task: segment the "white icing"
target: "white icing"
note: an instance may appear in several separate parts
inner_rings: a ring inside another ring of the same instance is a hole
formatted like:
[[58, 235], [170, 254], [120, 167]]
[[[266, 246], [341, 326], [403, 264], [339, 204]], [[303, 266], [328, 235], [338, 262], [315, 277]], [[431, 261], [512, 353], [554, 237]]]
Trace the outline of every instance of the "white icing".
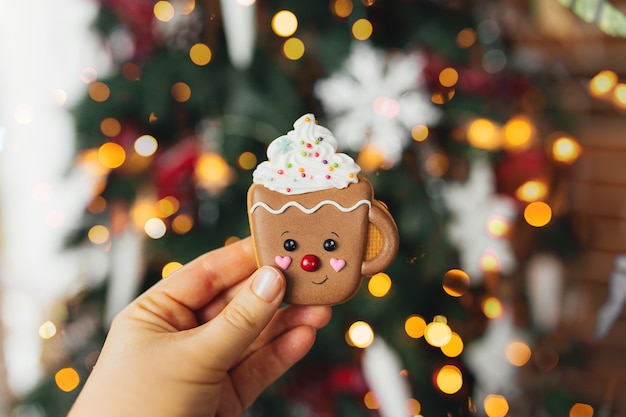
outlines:
[[359, 182], [357, 175], [361, 169], [348, 154], [337, 153], [337, 141], [330, 130], [322, 126], [316, 125], [314, 114], [306, 114], [298, 119], [294, 124], [294, 130], [273, 140], [268, 147], [267, 152], [268, 160], [259, 164], [253, 174], [253, 182], [264, 186], [271, 190], [286, 194], [298, 194], [334, 188], [343, 189], [351, 183]]
[[257, 202], [250, 208], [249, 212], [253, 213], [256, 209], [260, 207], [265, 209], [272, 214], [282, 214], [288, 207], [296, 207], [306, 214], [312, 214], [324, 205], [331, 205], [343, 212], [350, 212], [362, 205], [366, 205], [371, 207], [371, 200], [360, 200], [350, 207], [345, 207], [332, 200], [321, 200], [318, 204], [311, 208], [307, 208], [295, 201], [290, 201], [286, 203], [279, 209], [273, 209], [267, 204], [263, 202]]

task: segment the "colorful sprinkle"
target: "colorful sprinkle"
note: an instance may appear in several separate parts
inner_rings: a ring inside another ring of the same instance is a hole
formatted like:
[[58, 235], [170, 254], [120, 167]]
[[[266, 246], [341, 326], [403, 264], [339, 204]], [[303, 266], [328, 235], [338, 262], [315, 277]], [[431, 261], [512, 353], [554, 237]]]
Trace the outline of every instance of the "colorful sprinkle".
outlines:
[[306, 173], [302, 172], [304, 173], [301, 173], [301, 177], [304, 178], [306, 178]]
[[331, 166], [331, 167], [328, 168], [328, 171], [331, 172], [335, 169]]
[[287, 165], [287, 168], [291, 168], [292, 166], [291, 162], [290, 164], [289, 162]]
[[305, 122], [310, 122], [311, 121], [310, 117], [305, 117]]
[[300, 144], [303, 145], [305, 144], [305, 141], [304, 140], [300, 140]]
[[354, 176], [354, 175], [355, 174], [351, 173], [347, 176], [352, 179]]
[[327, 160], [323, 160], [322, 163], [324, 164], [328, 164], [328, 161]]
[[323, 141], [324, 138], [323, 137], [319, 137], [318, 139], [319, 141]]
[[292, 191], [291, 188], [286, 188], [286, 190], [288, 193]]
[[333, 167], [338, 168], [339, 166], [339, 164], [337, 163], [333, 163]]
[[315, 145], [318, 145], [319, 143], [319, 139], [317, 139], [314, 141]]
[[307, 143], [306, 146], [309, 150], [310, 149], [314, 146], [310, 143]]
[[307, 156], [307, 153], [308, 152], [304, 151], [300, 154], [302, 154], [302, 156]]
[[315, 152], [314, 155], [316, 158], [319, 157], [320, 153], [319, 155], [319, 152]]
[[327, 180], [331, 179], [331, 176], [330, 175], [326, 175], [325, 177]]
[[299, 168], [298, 172], [299, 171], [300, 172], [304, 172], [305, 170], [303, 167]]

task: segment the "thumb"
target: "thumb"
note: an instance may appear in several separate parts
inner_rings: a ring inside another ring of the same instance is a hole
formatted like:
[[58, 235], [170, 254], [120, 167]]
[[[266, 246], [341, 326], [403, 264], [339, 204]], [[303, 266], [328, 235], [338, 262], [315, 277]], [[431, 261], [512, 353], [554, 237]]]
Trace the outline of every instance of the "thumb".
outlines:
[[285, 280], [283, 276], [276, 268], [265, 266], [257, 270], [251, 277], [248, 282], [219, 314], [205, 325], [200, 335], [202, 346], [210, 346], [211, 357], [207, 358], [212, 368], [226, 372], [232, 367], [237, 359], [245, 350], [259, 335], [269, 322], [280, 305], [285, 291]]

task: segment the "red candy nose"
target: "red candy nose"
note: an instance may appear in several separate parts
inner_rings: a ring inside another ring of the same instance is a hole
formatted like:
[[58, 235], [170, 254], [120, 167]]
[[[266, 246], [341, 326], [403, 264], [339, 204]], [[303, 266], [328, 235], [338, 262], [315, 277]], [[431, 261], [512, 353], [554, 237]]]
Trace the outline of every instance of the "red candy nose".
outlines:
[[306, 254], [302, 259], [300, 263], [301, 268], [305, 271], [309, 272], [313, 272], [319, 269], [321, 265], [321, 263], [320, 259], [316, 256], [312, 254]]

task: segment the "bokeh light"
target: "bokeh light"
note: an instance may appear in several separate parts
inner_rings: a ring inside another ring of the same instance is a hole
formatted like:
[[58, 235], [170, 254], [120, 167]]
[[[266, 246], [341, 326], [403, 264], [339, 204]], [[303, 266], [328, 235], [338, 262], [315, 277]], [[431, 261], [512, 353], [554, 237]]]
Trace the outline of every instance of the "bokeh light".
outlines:
[[496, 215], [491, 215], [487, 220], [487, 231], [490, 236], [496, 238], [503, 237], [507, 235], [510, 228], [510, 224], [509, 220], [503, 217]]
[[356, 347], [361, 348], [365, 348], [369, 346], [373, 342], [374, 338], [374, 334], [373, 330], [369, 324], [363, 321], [357, 321], [350, 326], [348, 330], [346, 339], [349, 344]]
[[89, 85], [88, 94], [93, 101], [100, 102], [105, 102], [110, 96], [110, 89], [105, 83], [101, 82], [95, 82]]
[[167, 196], [155, 202], [155, 207], [158, 217], [165, 218], [170, 216], [178, 211], [180, 207], [180, 202], [176, 197], [172, 196]]
[[377, 399], [375, 395], [372, 391], [368, 391], [364, 396], [363, 400], [364, 404], [368, 409], [373, 410], [377, 410], [379, 407]]
[[171, 94], [175, 101], [180, 102], [184, 102], [188, 101], [191, 97], [191, 89], [187, 83], [181, 82], [176, 82], [171, 89]]
[[144, 226], [144, 231], [150, 238], [155, 239], [159, 239], [165, 235], [167, 229], [165, 223], [162, 219], [154, 217], [156, 218], [151, 218], [147, 220]]
[[104, 167], [112, 169], [116, 168], [122, 165], [126, 158], [126, 154], [123, 147], [117, 143], [111, 142], [107, 142], [100, 146], [98, 150], [98, 158], [100, 162]]
[[576, 403], [569, 409], [569, 417], [593, 417], [594, 411], [593, 407], [591, 405], [583, 403]]
[[501, 317], [504, 311], [503, 306], [501, 302], [498, 298], [494, 297], [487, 297], [482, 303], [482, 308], [483, 312], [487, 318], [491, 319], [495, 319]]
[[153, 9], [154, 16], [160, 21], [164, 22], [168, 22], [174, 18], [175, 12], [174, 6], [168, 1], [157, 1], [154, 6]]
[[549, 223], [552, 217], [552, 210], [550, 206], [546, 203], [541, 201], [535, 201], [528, 204], [524, 210], [524, 218], [529, 225], [536, 227], [543, 227]]
[[381, 272], [374, 275], [369, 279], [368, 284], [368, 289], [371, 295], [375, 297], [383, 297], [388, 294], [391, 288], [392, 284], [392, 279], [386, 274]]
[[101, 121], [100, 125], [100, 129], [102, 133], [106, 136], [111, 137], [115, 137], [119, 135], [121, 131], [121, 123], [116, 119], [112, 117], [107, 117]]
[[530, 360], [531, 356], [531, 350], [529, 346], [525, 343], [520, 341], [516, 341], [510, 343], [507, 347], [505, 353], [507, 359], [512, 365], [520, 367], [526, 364]]
[[477, 39], [477, 35], [474, 29], [470, 28], [465, 28], [458, 32], [455, 40], [458, 47], [463, 48], [468, 48], [473, 45], [474, 45]]
[[443, 288], [446, 293], [451, 296], [455, 297], [459, 297], [463, 295], [468, 291], [470, 284], [470, 279], [467, 273], [459, 269], [450, 269], [444, 274], [443, 281]]
[[237, 162], [240, 168], [244, 169], [245, 170], [250, 170], [255, 168], [257, 164], [258, 160], [255, 154], [251, 152], [243, 152], [238, 158]]
[[57, 331], [56, 327], [54, 323], [48, 320], [49, 321], [44, 322], [39, 328], [38, 333], [41, 338], [45, 340], [47, 340], [51, 338], [56, 335]]
[[456, 332], [452, 332], [451, 335], [450, 341], [444, 345], [440, 348], [443, 354], [451, 358], [459, 356], [463, 352], [464, 344], [462, 338]]
[[219, 153], [208, 152], [201, 155], [195, 167], [195, 174], [202, 185], [208, 188], [214, 188], [219, 189], [225, 187], [230, 182], [230, 168], [227, 162]]
[[135, 140], [134, 144], [134, 148], [136, 153], [141, 156], [147, 157], [153, 155], [156, 151], [158, 147], [158, 142], [153, 136], [149, 135], [143, 135]]
[[355, 39], [360, 40], [366, 40], [370, 38], [373, 32], [373, 27], [370, 21], [364, 18], [356, 20], [352, 26], [352, 34]]
[[105, 198], [99, 195], [96, 195], [90, 202], [87, 207], [87, 211], [92, 214], [98, 214], [104, 212], [107, 206], [107, 202]]
[[503, 132], [504, 148], [510, 150], [516, 151], [528, 149], [531, 144], [535, 134], [535, 127], [527, 117], [523, 116], [516, 116], [507, 121], [503, 127]]
[[274, 15], [272, 19], [271, 24], [272, 29], [276, 35], [283, 37], [289, 37], [293, 35], [296, 31], [298, 27], [298, 20], [295, 14], [288, 10], [281, 10]]
[[428, 138], [429, 132], [429, 130], [427, 126], [423, 124], [418, 124], [413, 127], [411, 131], [411, 138], [417, 142], [421, 142], [424, 141]]
[[497, 253], [492, 249], [488, 247], [482, 255], [479, 260], [479, 265], [482, 271], [487, 272], [498, 272], [500, 269], [500, 261]]
[[515, 192], [515, 196], [520, 200], [526, 202], [531, 202], [536, 201], [542, 199], [547, 195], [548, 189], [547, 185], [544, 182], [536, 180], [529, 180], [518, 187]]
[[303, 42], [297, 38], [293, 37], [288, 39], [284, 42], [282, 51], [285, 57], [291, 60], [297, 60], [301, 58], [304, 54], [305, 50], [305, 46]]
[[590, 80], [589, 85], [589, 90], [592, 95], [596, 97], [600, 97], [606, 95], [612, 91], [618, 81], [618, 77], [616, 73], [612, 71], [608, 70], [603, 70], [598, 73]]
[[408, 336], [415, 339], [421, 338], [424, 334], [426, 326], [426, 322], [421, 316], [417, 315], [411, 315], [406, 319], [404, 328]]
[[626, 83], [618, 83], [615, 87], [613, 91], [613, 102], [618, 106], [622, 108], [626, 108]]
[[211, 62], [212, 57], [212, 53], [210, 48], [206, 44], [200, 43], [195, 43], [190, 49], [189, 54], [191, 61], [195, 64], [199, 66], [204, 66]]
[[180, 262], [172, 261], [167, 263], [167, 264], [163, 266], [161, 273], [162, 278], [164, 278], [181, 268], [183, 266]]
[[451, 365], [444, 365], [436, 374], [435, 380], [437, 388], [441, 391], [446, 394], [454, 394], [458, 392], [461, 388], [463, 384], [463, 377], [461, 372], [457, 366]]
[[70, 392], [77, 388], [80, 383], [80, 377], [78, 373], [75, 369], [67, 367], [69, 368], [63, 368], [57, 371], [54, 378], [58, 388], [65, 392]]
[[434, 177], [441, 177], [448, 171], [450, 162], [448, 156], [443, 152], [438, 151], [434, 151], [429, 155], [424, 162], [424, 168], [426, 172], [430, 175]]
[[452, 332], [450, 328], [447, 324], [447, 319], [442, 316], [436, 316], [433, 322], [429, 323], [426, 327], [424, 331], [424, 337], [428, 344], [435, 347], [441, 347], [445, 345], [450, 342], [452, 336]]
[[357, 163], [361, 168], [364, 173], [368, 173], [373, 172], [380, 168], [384, 161], [384, 156], [380, 149], [376, 146], [372, 144], [367, 144], [359, 153], [357, 159]]
[[483, 403], [485, 412], [488, 417], [505, 417], [509, 410], [509, 406], [506, 398], [501, 395], [491, 394], [485, 398]]
[[100, 244], [104, 243], [108, 241], [110, 235], [109, 231], [107, 227], [103, 225], [94, 225], [89, 229], [88, 233], [88, 237], [89, 241], [95, 244]]
[[182, 213], [184, 214], [177, 215], [172, 221], [171, 225], [173, 232], [180, 235], [184, 234], [188, 232], [192, 229], [194, 224], [194, 220], [192, 216], [188, 214]]
[[354, 6], [352, 0], [334, 0], [331, 4], [331, 9], [332, 13], [341, 18], [347, 17], [352, 13]]
[[97, 71], [92, 67], [86, 67], [81, 70], [81, 72], [79, 76], [80, 80], [84, 83], [89, 84], [96, 81], [97, 77]]
[[574, 162], [579, 156], [582, 150], [581, 146], [572, 137], [562, 136], [555, 139], [552, 143], [552, 156], [554, 160], [561, 162], [568, 163], [568, 164]]
[[495, 150], [500, 148], [502, 144], [500, 129], [494, 122], [484, 118], [477, 118], [470, 123], [467, 130], [467, 138], [469, 143], [474, 147], [487, 150]]
[[413, 398], [409, 398], [406, 403], [406, 411], [409, 416], [419, 416], [421, 411], [421, 404], [417, 399]]
[[136, 81], [140, 80], [141, 76], [141, 70], [139, 66], [135, 63], [133, 62], [126, 62], [122, 67], [122, 73], [125, 78], [130, 81]]
[[455, 86], [459, 79], [459, 75], [456, 69], [448, 67], [442, 70], [439, 74], [439, 80], [440, 84], [444, 87], [451, 87]]

